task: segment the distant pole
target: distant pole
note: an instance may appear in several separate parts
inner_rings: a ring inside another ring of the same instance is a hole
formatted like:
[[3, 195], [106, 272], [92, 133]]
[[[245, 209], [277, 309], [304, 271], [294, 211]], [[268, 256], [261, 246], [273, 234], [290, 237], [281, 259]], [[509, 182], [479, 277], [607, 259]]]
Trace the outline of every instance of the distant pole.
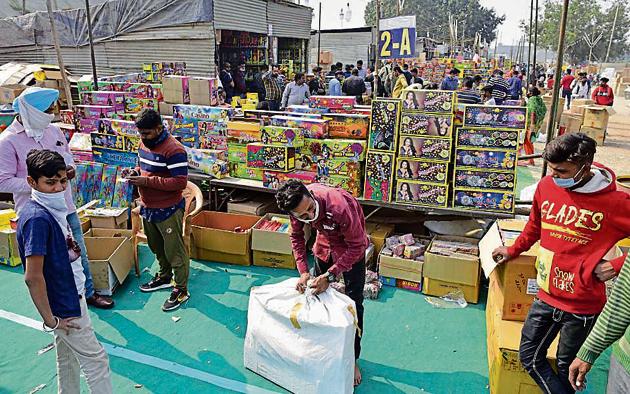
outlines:
[[[559, 38], [557, 50], [556, 68], [553, 87], [549, 121], [547, 125], [547, 145], [554, 138], [555, 130], [556, 117], [560, 84], [560, 77], [562, 70], [564, 51], [564, 45], [569, 4], [569, 0], [564, 0], [560, 24]], [[546, 176], [547, 170], [547, 163], [544, 162], [542, 170], [542, 177]]]
[[538, 9], [539, 1], [537, 0], [535, 2], [535, 6], [534, 29], [534, 33], [533, 56], [533, 74], [532, 83], [535, 85], [538, 77], [536, 73], [537, 55], [538, 30], [538, 13], [539, 7]]
[[616, 26], [617, 19], [620, 5], [618, 4], [616, 8], [615, 16], [612, 27], [610, 37], [606, 54], [604, 63], [607, 63], [608, 61], [612, 43], [614, 33]]
[[527, 74], [526, 77], [526, 81], [530, 81], [531, 76], [530, 75], [531, 71], [530, 67], [531, 63], [531, 52], [532, 36], [533, 16], [534, 0], [530, 0], [530, 9], [529, 30], [528, 50], [527, 65], [526, 70]]
[[320, 67], [321, 46], [321, 21], [322, 5], [320, 0], [319, 5], [319, 14], [318, 21], [319, 19], [318, 26], [318, 47], [317, 62], [317, 66]]
[[88, 31], [88, 35], [90, 50], [91, 60], [93, 79], [93, 90], [98, 92], [98, 81], [96, 64], [93, 43], [92, 29], [92, 25], [89, 0], [85, 0], [86, 8], [86, 14]]
[[22, 15], [25, 15], [26, 13], [26, 0], [22, 0]]
[[54, 21], [51, 0], [46, 1], [47, 10], [51, 27], [51, 31], [52, 35], [58, 63], [66, 96], [66, 100], [68, 107], [71, 111], [73, 108], [71, 91], [70, 84], [67, 77], [65, 67], [62, 56], [57, 33], [56, 27]]
[[376, 99], [378, 90], [379, 82], [378, 72], [379, 66], [379, 57], [380, 53], [378, 44], [380, 39], [379, 35], [380, 35], [379, 29], [380, 13], [380, 0], [376, 0], [376, 19], [375, 23], [376, 39], [376, 43], [375, 47], [376, 47], [374, 70], [374, 77], [373, 94], [373, 98]]

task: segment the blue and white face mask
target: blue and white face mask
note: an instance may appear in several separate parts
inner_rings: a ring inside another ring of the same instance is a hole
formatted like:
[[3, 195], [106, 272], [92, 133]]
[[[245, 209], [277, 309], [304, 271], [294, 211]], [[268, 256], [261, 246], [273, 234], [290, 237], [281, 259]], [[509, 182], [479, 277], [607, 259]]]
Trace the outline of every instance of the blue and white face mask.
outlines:
[[[569, 189], [575, 186], [580, 183], [583, 179], [582, 175], [577, 181], [575, 177], [569, 178], [553, 178], [554, 183], [559, 187], [567, 189]], [[584, 164], [580, 169], [576, 174], [576, 175], [580, 174], [583, 170], [585, 166]]]

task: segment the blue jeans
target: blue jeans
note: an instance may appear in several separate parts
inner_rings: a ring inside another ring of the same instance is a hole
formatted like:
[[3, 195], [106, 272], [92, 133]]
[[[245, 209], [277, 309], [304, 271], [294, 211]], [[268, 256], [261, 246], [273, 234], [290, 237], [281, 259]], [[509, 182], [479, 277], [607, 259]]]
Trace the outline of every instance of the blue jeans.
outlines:
[[94, 294], [94, 290], [93, 281], [89, 267], [89, 260], [87, 255], [87, 251], [82, 231], [81, 224], [78, 214], [75, 212], [68, 215], [67, 220], [72, 232], [74, 240], [78, 243], [81, 249], [81, 260], [85, 277], [85, 294], [86, 298], [91, 298]]
[[[598, 315], [580, 315], [567, 312], [549, 305], [536, 298], [530, 309], [522, 330], [519, 355], [522, 364], [525, 369], [545, 394], [575, 393], [568, 380], [569, 367], [592, 328]], [[557, 375], [553, 370], [547, 359], [547, 350], [559, 332], [560, 335], [557, 353]]]

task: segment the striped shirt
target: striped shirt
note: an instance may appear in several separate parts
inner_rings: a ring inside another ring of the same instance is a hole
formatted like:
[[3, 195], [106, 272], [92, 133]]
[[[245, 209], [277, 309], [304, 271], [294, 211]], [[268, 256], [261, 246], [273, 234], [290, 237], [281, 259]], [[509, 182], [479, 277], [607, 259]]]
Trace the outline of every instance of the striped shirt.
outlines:
[[481, 97], [474, 90], [470, 89], [468, 90], [462, 90], [457, 92], [457, 102], [460, 104], [480, 104], [481, 102]]
[[578, 358], [591, 364], [593, 364], [603, 351], [614, 343], [613, 348], [613, 353], [615, 357], [625, 369], [630, 374], [630, 258], [627, 257], [614, 286], [612, 294], [608, 300], [601, 314], [597, 320], [590, 334], [582, 346], [577, 355]]
[[498, 76], [496, 77], [492, 77], [487, 84], [493, 88], [492, 94], [495, 99], [499, 105], [506, 99], [509, 93], [510, 88], [509, 83], [502, 77]]
[[149, 150], [141, 141], [138, 152], [141, 176], [146, 177], [146, 184], [138, 187], [142, 205], [146, 208], [157, 208], [161, 209], [172, 207], [180, 203], [182, 199], [182, 191], [187, 187], [188, 164], [187, 155], [183, 146], [172, 136], [166, 131], [158, 139], [157, 144]]

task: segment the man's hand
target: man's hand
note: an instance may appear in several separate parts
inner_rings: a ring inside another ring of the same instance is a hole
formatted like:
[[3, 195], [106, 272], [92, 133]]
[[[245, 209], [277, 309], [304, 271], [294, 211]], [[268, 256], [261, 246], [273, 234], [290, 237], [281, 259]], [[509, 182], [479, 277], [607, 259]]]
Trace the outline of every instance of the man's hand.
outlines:
[[[72, 321], [79, 318], [77, 317], [71, 317], [63, 319], [59, 318], [54, 318], [50, 321], [44, 323], [47, 327], [51, 329], [57, 326], [57, 330], [64, 330], [68, 336], [71, 329], [80, 329], [80, 326], [76, 323]], [[59, 319], [59, 324], [57, 325], [57, 319]]]
[[67, 166], [66, 169], [66, 175], [68, 180], [71, 180], [75, 178], [76, 174], [75, 168], [71, 166]]
[[307, 283], [311, 278], [311, 277], [310, 273], [306, 272], [306, 273], [301, 274], [300, 278], [297, 283], [296, 288], [296, 290], [303, 294], [306, 289]]
[[594, 274], [596, 275], [597, 279], [601, 281], [601, 282], [605, 282], [615, 277], [617, 274], [613, 267], [611, 263], [607, 261], [602, 261], [595, 267]]
[[570, 366], [569, 371], [569, 381], [575, 391], [583, 391], [586, 387], [586, 375], [591, 369], [592, 365], [578, 358], [576, 358]]
[[325, 273], [315, 278], [310, 287], [313, 289], [313, 293], [316, 295], [325, 292], [329, 286], [328, 278], [328, 272]]
[[129, 176], [126, 178], [131, 185], [138, 186], [142, 186], [146, 185], [147, 181], [147, 177], [141, 176]]
[[497, 264], [502, 264], [510, 260], [512, 258], [511, 257], [508, 252], [508, 248], [504, 246], [500, 246], [502, 247], [497, 247], [492, 253], [493, 258]]

